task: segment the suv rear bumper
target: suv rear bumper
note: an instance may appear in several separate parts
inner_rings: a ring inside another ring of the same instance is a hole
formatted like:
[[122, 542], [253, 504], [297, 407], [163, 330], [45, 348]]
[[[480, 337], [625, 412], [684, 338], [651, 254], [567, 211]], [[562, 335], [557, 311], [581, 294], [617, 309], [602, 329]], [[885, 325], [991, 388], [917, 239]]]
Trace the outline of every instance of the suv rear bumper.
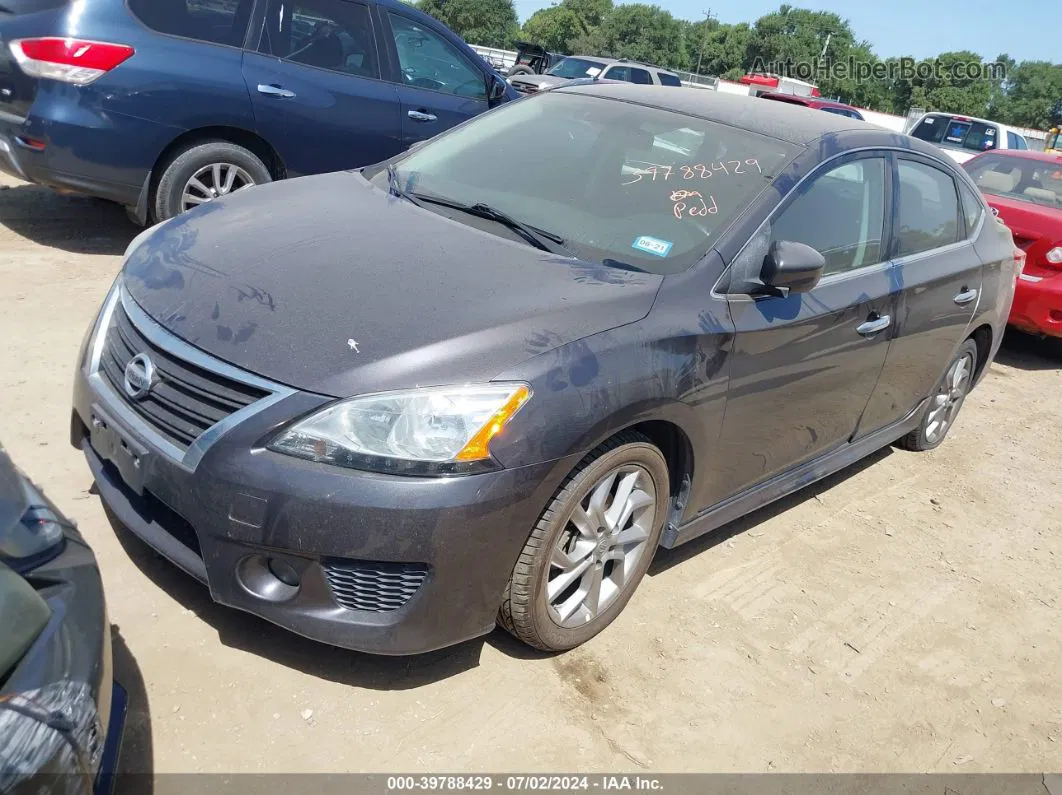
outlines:
[[8, 113], [0, 113], [0, 171], [23, 180], [67, 192], [98, 197], [127, 205], [136, 205], [143, 186], [159, 154], [180, 131], [160, 124], [133, 117], [76, 105], [69, 100], [52, 100], [48, 92], [41, 90], [29, 117], [23, 119]]

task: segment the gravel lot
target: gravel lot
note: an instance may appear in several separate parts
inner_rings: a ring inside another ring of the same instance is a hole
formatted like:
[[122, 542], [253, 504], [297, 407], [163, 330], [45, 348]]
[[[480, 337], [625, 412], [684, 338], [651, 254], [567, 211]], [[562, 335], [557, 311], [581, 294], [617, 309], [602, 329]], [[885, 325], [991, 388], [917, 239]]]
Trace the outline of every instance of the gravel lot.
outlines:
[[658, 557], [630, 607], [609, 632], [571, 654], [549, 658], [530, 653], [502, 633], [420, 658], [375, 658], [318, 645], [211, 602], [206, 591], [106, 519], [81, 456], [67, 444], [72, 370], [79, 341], [119, 267], [121, 253], [136, 232], [118, 206], [68, 197], [0, 178], [0, 436], [12, 456], [82, 528], [101, 562], [115, 634], [118, 676], [131, 693], [131, 710], [123, 766], [130, 771], [479, 771], [1038, 771], [1062, 768], [1062, 576], [1062, 444], [1062, 358], [1057, 349], [1026, 338], [1009, 339], [943, 448], [925, 455], [889, 449], [716, 535]]

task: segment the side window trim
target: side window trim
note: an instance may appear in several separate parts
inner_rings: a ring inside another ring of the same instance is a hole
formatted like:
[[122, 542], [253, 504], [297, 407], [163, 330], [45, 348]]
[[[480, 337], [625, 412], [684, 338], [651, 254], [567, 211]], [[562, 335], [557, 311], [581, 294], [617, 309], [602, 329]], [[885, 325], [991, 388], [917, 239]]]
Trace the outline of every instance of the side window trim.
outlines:
[[893, 183], [897, 188], [894, 193], [893, 219], [899, 218], [899, 167], [901, 161], [913, 162], [939, 171], [950, 179], [955, 196], [957, 209], [956, 228], [959, 233], [959, 239], [953, 242], [914, 253], [897, 256], [896, 251], [899, 241], [895, 234], [890, 234], [888, 249], [888, 261], [905, 262], [912, 261], [965, 245], [972, 244], [966, 225], [963, 201], [955, 175], [930, 158], [923, 157], [915, 153], [901, 152], [893, 154]]
[[[479, 74], [483, 78], [485, 94], [487, 90], [487, 76], [485, 70], [468, 57], [454, 41], [434, 24], [423, 22], [404, 13], [399, 9], [376, 6], [385, 26], [381, 33], [385, 39], [385, 47], [388, 52], [388, 58], [391, 67], [389, 76], [383, 78], [399, 85], [405, 84], [402, 78], [401, 65], [393, 28], [390, 21], [391, 16], [400, 17], [411, 24], [423, 26], [447, 43], [472, 72]], [[417, 90], [429, 91], [445, 96], [456, 96], [452, 93], [426, 88], [421, 88]], [[470, 97], [463, 97], [471, 101], [488, 101]]]

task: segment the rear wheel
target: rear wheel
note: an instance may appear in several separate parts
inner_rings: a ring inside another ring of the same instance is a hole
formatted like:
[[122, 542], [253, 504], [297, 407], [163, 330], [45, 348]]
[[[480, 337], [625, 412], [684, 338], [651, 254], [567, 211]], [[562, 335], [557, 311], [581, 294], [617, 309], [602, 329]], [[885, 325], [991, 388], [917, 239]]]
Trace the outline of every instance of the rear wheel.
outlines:
[[564, 482], [538, 521], [517, 562], [506, 591], [500, 615], [500, 624], [522, 641], [543, 651], [561, 651], [580, 645], [602, 631], [618, 616], [633, 594], [653, 558], [663, 528], [670, 499], [667, 465], [659, 450], [644, 436], [626, 431], [593, 451]]
[[943, 442], [954, 423], [973, 382], [978, 354], [977, 344], [970, 338], [959, 348], [930, 398], [928, 406], [918, 427], [898, 441], [901, 447], [914, 451], [925, 451], [933, 449]]
[[164, 171], [157, 185], [154, 210], [156, 221], [166, 220], [214, 199], [249, 187], [273, 181], [267, 166], [254, 153], [234, 143], [217, 140], [191, 145], [174, 157]]

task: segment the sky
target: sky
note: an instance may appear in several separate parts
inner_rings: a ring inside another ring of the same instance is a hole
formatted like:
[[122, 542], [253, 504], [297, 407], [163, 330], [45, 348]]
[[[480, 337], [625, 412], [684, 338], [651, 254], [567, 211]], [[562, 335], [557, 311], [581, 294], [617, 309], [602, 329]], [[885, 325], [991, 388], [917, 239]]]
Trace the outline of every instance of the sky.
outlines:
[[[1055, 20], [1056, 0], [1006, 0], [993, 2], [970, 0], [961, 3], [926, 0], [815, 0], [786, 0], [790, 6], [833, 12], [849, 20], [858, 40], [868, 40], [880, 58], [908, 55], [923, 58], [954, 50], [971, 50], [992, 61], [1002, 52], [1018, 60], [1044, 60], [1058, 62], [1058, 44], [1050, 32], [1055, 26], [1042, 27], [1046, 20]], [[753, 22], [759, 17], [776, 10], [784, 0], [641, 0], [659, 5], [677, 17], [694, 20], [702, 19], [706, 10], [723, 23]], [[521, 22], [537, 9], [551, 5], [550, 0], [514, 0]]]

